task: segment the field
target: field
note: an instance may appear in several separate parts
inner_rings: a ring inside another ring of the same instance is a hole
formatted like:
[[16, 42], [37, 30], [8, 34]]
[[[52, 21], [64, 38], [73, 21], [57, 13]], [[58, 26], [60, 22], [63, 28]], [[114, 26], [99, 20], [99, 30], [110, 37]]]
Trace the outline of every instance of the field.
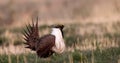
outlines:
[[[0, 39], [0, 63], [119, 63], [120, 61], [120, 42], [120, 23], [119, 21], [117, 22], [107, 23], [107, 26], [106, 23], [98, 23], [100, 24], [94, 23], [90, 23], [72, 24], [68, 24], [64, 25], [66, 26], [64, 30], [65, 37], [64, 37], [66, 45], [66, 49], [64, 53], [62, 54], [52, 54], [54, 55], [46, 59], [40, 58], [36, 55], [36, 53], [32, 51], [32, 52], [28, 49], [23, 48], [26, 46], [22, 43], [24, 42], [22, 34], [23, 30], [23, 28], [17, 28], [9, 29], [9, 30], [5, 28], [1, 28], [0, 31], [1, 36]], [[43, 26], [39, 26], [40, 35], [42, 36], [43, 35], [47, 33], [49, 33], [50, 29], [47, 25], [41, 25]]]
[[[70, 0], [20, 0], [1, 0], [0, 3], [0, 63], [120, 63], [120, 1], [118, 0], [74, 0], [76, 1]], [[66, 48], [65, 52], [61, 54], [54, 54], [50, 57], [45, 59], [44, 58], [40, 58], [37, 56], [35, 52], [25, 48], [26, 45], [24, 44], [23, 35], [23, 29], [27, 29], [25, 27], [26, 24], [31, 23], [31, 19], [35, 20], [38, 15], [39, 19], [39, 32], [40, 36], [51, 33], [51, 28], [50, 30], [49, 25], [57, 24], [61, 24], [65, 25], [64, 32], [64, 41], [65, 39]]]

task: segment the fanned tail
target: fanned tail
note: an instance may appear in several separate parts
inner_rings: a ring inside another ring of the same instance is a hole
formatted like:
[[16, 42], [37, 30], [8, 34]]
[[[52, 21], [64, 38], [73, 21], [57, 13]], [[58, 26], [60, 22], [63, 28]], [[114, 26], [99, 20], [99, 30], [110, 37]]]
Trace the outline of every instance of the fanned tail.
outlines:
[[23, 35], [24, 33], [24, 39], [26, 42], [24, 43], [28, 46], [24, 48], [28, 48], [32, 50], [36, 50], [35, 45], [36, 47], [36, 43], [37, 43], [39, 38], [38, 25], [38, 19], [35, 25], [33, 21], [32, 20], [32, 25], [28, 24], [30, 25], [26, 25], [26, 31], [25, 29]]

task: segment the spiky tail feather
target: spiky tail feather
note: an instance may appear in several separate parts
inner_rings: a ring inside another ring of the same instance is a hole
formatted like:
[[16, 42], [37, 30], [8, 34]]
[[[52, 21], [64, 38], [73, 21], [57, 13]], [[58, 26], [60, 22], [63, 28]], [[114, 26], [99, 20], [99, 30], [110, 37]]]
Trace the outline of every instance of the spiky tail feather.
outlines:
[[26, 25], [26, 31], [25, 29], [23, 35], [24, 33], [24, 40], [26, 41], [25, 44], [29, 46], [25, 47], [26, 48], [30, 48], [32, 50], [36, 50], [35, 46], [38, 41], [39, 37], [38, 26], [38, 19], [35, 25], [33, 21], [32, 20], [32, 25], [28, 24], [30, 25]]

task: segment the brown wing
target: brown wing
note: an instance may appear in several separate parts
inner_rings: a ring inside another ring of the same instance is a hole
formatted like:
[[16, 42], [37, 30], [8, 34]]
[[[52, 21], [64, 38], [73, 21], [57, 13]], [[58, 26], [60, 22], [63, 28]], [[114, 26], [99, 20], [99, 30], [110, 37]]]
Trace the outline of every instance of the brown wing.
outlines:
[[44, 58], [48, 57], [53, 54], [52, 48], [55, 44], [55, 36], [51, 35], [48, 35], [44, 36], [40, 38], [38, 44], [37, 42], [36, 51], [38, 56]]
[[30, 25], [30, 24], [26, 26], [27, 30], [24, 30], [24, 34], [25, 38], [24, 38], [26, 42], [25, 44], [29, 45], [25, 48], [31, 48], [29, 49], [35, 50], [35, 42], [36, 44], [39, 38], [38, 27], [38, 20], [35, 25], [32, 21], [32, 25]]

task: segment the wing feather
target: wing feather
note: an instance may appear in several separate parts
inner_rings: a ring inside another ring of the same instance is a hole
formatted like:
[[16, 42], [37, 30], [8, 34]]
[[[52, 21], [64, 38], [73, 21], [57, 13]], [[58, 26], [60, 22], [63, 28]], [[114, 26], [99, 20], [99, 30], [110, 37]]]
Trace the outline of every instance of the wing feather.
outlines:
[[35, 45], [37, 42], [39, 38], [38, 24], [38, 20], [35, 25], [33, 21], [31, 26], [30, 24], [28, 25], [26, 25], [26, 30], [24, 30], [24, 40], [26, 41], [25, 44], [28, 45], [26, 48], [31, 48], [29, 49], [35, 50]]
[[37, 47], [36, 51], [39, 57], [43, 57], [44, 58], [48, 57], [53, 54], [52, 48], [55, 44], [55, 36], [51, 35], [47, 35], [43, 37], [42, 36], [39, 40], [39, 43], [37, 43]]

